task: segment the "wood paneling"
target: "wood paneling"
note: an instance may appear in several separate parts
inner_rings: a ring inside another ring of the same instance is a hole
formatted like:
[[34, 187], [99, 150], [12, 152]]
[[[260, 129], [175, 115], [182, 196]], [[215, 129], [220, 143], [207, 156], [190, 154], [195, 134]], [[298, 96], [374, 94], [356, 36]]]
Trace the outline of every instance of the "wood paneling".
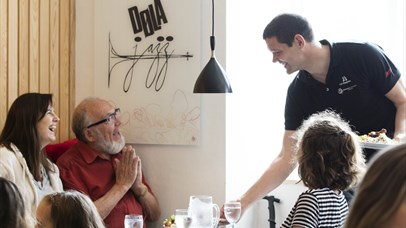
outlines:
[[[7, 14], [8, 4], [8, 0], [0, 0], [0, 98], [2, 98], [2, 101], [0, 101], [0, 110], [7, 110], [7, 91], [8, 77], [7, 79], [8, 71], [8, 46], [7, 48], [8, 40], [7, 32], [8, 30], [8, 19]], [[5, 119], [7, 113], [2, 111], [0, 114], [0, 120]]]
[[70, 126], [71, 116], [75, 103], [74, 98], [74, 79], [75, 69], [74, 65], [75, 55], [74, 47], [75, 29], [75, 0], [0, 0], [0, 103], [0, 127], [3, 127], [8, 109], [17, 96], [27, 92], [53, 93], [54, 97], [54, 107], [61, 120], [58, 130], [58, 140], [63, 141], [75, 136], [71, 133]]

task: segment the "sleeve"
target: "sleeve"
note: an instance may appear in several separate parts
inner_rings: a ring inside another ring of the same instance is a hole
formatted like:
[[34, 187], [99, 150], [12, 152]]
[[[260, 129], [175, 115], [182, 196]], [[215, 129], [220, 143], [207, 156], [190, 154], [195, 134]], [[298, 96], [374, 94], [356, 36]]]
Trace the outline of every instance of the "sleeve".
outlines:
[[315, 196], [309, 193], [302, 193], [299, 197], [296, 203], [296, 210], [292, 220], [292, 226], [296, 225], [309, 228], [317, 228], [318, 226], [318, 219], [319, 209], [317, 199]]
[[364, 55], [364, 65], [363, 63], [364, 68], [367, 72], [367, 76], [371, 81], [372, 86], [378, 90], [383, 96], [390, 91], [399, 79], [401, 75], [400, 71], [396, 67], [393, 63], [384, 52], [382, 48], [375, 44], [367, 43]]
[[10, 153], [5, 147], [1, 147], [3, 148], [0, 148], [0, 177], [2, 177], [11, 181], [15, 182], [16, 177], [15, 174], [13, 167], [13, 165], [19, 165], [18, 163], [11, 161], [13, 160], [11, 156], [10, 155], [9, 157]]

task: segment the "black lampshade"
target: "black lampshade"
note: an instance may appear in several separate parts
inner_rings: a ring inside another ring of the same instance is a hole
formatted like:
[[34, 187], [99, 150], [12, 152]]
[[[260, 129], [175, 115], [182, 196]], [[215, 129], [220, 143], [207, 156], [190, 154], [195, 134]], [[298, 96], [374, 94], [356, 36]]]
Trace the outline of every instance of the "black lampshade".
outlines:
[[211, 57], [209, 61], [200, 74], [195, 84], [193, 93], [232, 93], [232, 89], [230, 84], [223, 69], [216, 59], [214, 54], [215, 50], [214, 22], [214, 0], [212, 0], [212, 34], [210, 37]]
[[195, 84], [193, 93], [232, 93], [232, 89], [223, 69], [216, 59], [215, 57], [211, 57], [209, 61], [200, 74]]

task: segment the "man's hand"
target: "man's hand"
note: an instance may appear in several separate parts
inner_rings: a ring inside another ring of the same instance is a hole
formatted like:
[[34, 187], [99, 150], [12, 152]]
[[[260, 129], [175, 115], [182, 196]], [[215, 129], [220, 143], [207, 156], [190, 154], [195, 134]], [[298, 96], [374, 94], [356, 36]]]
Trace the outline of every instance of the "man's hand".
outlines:
[[406, 134], [399, 134], [395, 135], [395, 136], [393, 140], [399, 143], [401, 143], [406, 142]]
[[137, 172], [136, 174], [138, 157], [136, 156], [134, 148], [131, 147], [133, 146], [127, 146], [123, 148], [122, 153], [121, 159], [114, 159], [114, 165], [116, 177], [116, 185], [124, 186], [127, 190], [133, 185], [137, 177]]
[[145, 195], [146, 191], [148, 191], [148, 189], [142, 182], [142, 167], [141, 160], [137, 155], [136, 157], [136, 167], [135, 172], [136, 178], [132, 186], [131, 187], [132, 191], [134, 192], [136, 196], [141, 196]]
[[220, 209], [220, 213], [219, 224], [217, 225], [225, 226], [223, 225], [228, 225], [229, 223], [225, 217], [224, 210], [224, 204]]

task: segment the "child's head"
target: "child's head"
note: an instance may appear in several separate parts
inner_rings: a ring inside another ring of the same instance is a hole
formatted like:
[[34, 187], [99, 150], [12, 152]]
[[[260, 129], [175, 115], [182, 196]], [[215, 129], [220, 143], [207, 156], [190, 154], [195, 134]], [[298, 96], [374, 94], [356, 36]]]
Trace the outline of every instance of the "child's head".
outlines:
[[362, 156], [362, 150], [357, 140], [357, 136], [352, 131], [348, 123], [343, 120], [339, 115], [331, 111], [325, 111], [311, 115], [308, 119], [304, 121], [302, 125], [298, 130], [296, 136], [298, 140], [297, 149], [297, 155], [299, 167], [299, 175], [306, 186], [312, 189], [328, 187], [333, 190], [344, 190], [356, 183], [365, 166], [365, 162]]
[[94, 204], [89, 197], [77, 191], [71, 190], [48, 194], [42, 199], [37, 209], [37, 213], [38, 227], [48, 227], [52, 228], [55, 227], [62, 228], [66, 227], [85, 228], [104, 228], [104, 224]]

